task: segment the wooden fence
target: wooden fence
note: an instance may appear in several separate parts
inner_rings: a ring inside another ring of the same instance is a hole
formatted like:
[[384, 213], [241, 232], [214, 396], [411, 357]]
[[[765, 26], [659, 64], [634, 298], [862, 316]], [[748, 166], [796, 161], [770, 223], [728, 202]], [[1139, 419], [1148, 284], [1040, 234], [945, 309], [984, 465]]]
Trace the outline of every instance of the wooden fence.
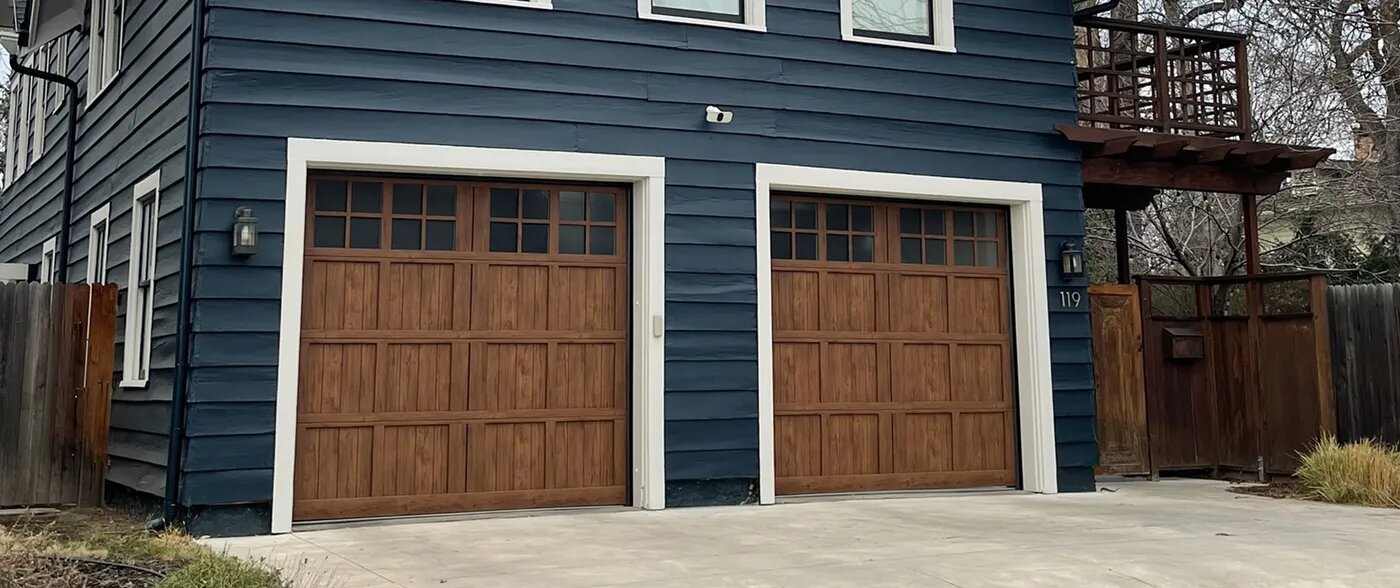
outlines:
[[1342, 441], [1349, 441], [1370, 438], [1390, 443], [1400, 443], [1400, 284], [1333, 286], [1328, 288], [1334, 385], [1337, 397], [1337, 434]]
[[112, 383], [117, 289], [112, 285], [60, 285], [15, 283], [0, 285], [0, 507], [71, 504], [101, 505], [107, 464], [108, 432]]

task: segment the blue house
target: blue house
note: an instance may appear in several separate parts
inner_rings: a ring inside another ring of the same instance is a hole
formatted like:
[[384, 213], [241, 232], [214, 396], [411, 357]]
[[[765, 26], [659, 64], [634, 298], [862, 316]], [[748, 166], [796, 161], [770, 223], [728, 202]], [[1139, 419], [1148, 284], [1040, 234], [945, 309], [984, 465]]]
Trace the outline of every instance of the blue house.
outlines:
[[[616, 505], [653, 509], [700, 505], [769, 504], [795, 494], [996, 487], [1043, 493], [1093, 491], [1097, 456], [1088, 308], [1081, 271], [1084, 149], [1055, 128], [1078, 123], [1074, 9], [1062, 0], [32, 0], [15, 21], [21, 64], [75, 81], [71, 99], [63, 82], [14, 74], [0, 223], [0, 261], [35, 263], [41, 280], [115, 282], [122, 289], [108, 479], [114, 489], [161, 501], [196, 533], [285, 533], [297, 522], [506, 509]], [[69, 112], [76, 113], [71, 182], [65, 180]]]

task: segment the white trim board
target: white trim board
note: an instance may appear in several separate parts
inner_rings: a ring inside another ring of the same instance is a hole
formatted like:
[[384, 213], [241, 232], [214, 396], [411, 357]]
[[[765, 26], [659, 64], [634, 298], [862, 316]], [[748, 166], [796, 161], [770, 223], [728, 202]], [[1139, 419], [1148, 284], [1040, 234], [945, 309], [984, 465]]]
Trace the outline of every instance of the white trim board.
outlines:
[[786, 190], [837, 195], [1008, 206], [1011, 231], [1009, 245], [1012, 268], [1014, 329], [1022, 487], [1027, 491], [1049, 494], [1058, 492], [1055, 448], [1044, 227], [1041, 186], [1037, 184], [778, 165], [756, 164], [756, 214], [758, 335], [760, 504], [776, 502], [774, 441], [772, 283], [771, 243], [767, 234], [770, 229], [770, 204], [772, 191]]
[[635, 506], [651, 510], [665, 507], [664, 420], [664, 242], [665, 158], [656, 157], [290, 138], [287, 147], [286, 217], [284, 239], [272, 511], [272, 533], [291, 532], [300, 344], [308, 170], [316, 169], [568, 180], [624, 182], [632, 185], [632, 286], [633, 312], [631, 392], [632, 410], [632, 494]]

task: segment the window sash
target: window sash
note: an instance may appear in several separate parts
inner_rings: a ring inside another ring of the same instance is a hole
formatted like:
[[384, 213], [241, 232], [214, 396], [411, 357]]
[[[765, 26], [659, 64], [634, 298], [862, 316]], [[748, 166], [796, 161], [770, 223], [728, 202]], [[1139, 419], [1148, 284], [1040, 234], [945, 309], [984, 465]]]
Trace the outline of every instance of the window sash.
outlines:
[[[935, 26], [935, 0], [927, 0], [917, 16], [922, 17], [922, 21], [917, 24], [919, 28], [923, 28], [923, 32], [912, 32], [897, 30], [898, 26], [880, 29], [868, 27], [862, 27], [858, 19], [858, 14], [870, 14], [866, 11], [878, 11], [880, 3], [892, 0], [851, 0], [852, 20], [853, 33], [859, 36], [903, 41], [920, 42], [933, 42]], [[887, 18], [898, 19], [914, 17], [914, 15], [894, 14], [886, 14]], [[917, 0], [901, 0], [905, 1], [919, 1]], [[866, 7], [863, 12], [860, 7]]]
[[[661, 1], [677, 2], [679, 0], [649, 0], [651, 4], [651, 10], [653, 14], [710, 20], [725, 22], [743, 23], [747, 22], [746, 6], [747, 0], [736, 0], [737, 9], [735, 13], [712, 11], [701, 8], [695, 8], [680, 6], [668, 6], [660, 4]], [[680, 0], [689, 3], [695, 3], [714, 2], [725, 3], [727, 0]]]

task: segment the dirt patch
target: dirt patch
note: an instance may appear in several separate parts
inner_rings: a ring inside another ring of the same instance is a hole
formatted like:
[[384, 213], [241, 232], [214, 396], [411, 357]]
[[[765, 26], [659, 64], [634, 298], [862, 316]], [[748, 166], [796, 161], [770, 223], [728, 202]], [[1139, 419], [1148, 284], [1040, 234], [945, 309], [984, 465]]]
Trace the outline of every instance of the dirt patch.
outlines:
[[0, 588], [64, 588], [78, 586], [89, 588], [177, 588], [194, 587], [279, 588], [285, 585], [276, 572], [260, 563], [244, 561], [213, 552], [180, 532], [151, 533], [140, 519], [119, 511], [104, 509], [76, 509], [0, 516]]
[[1256, 496], [1279, 499], [1288, 498], [1296, 498], [1298, 493], [1298, 483], [1291, 479], [1278, 479], [1266, 484], [1248, 483], [1235, 483], [1228, 487], [1228, 491], [1235, 493]]

